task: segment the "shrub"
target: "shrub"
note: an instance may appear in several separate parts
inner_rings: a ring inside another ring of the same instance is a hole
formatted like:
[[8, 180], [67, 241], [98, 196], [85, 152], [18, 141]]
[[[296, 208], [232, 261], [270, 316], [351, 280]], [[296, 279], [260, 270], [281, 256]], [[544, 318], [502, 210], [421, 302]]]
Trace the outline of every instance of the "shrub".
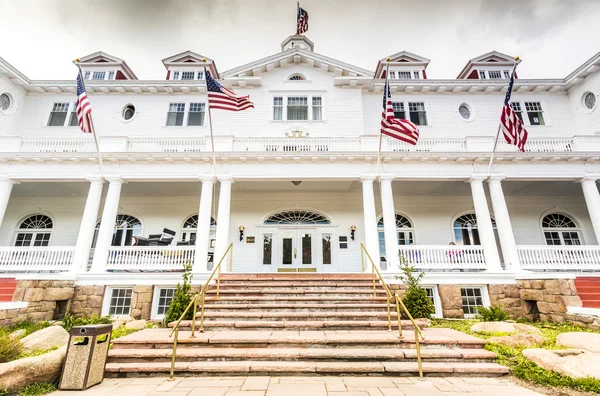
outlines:
[[80, 326], [94, 324], [108, 324], [112, 323], [110, 317], [106, 316], [100, 316], [93, 314], [90, 318], [80, 317], [76, 317], [69, 315], [64, 318], [62, 326], [66, 331], [70, 331], [73, 326]]
[[35, 396], [47, 394], [56, 391], [56, 386], [52, 384], [46, 383], [35, 383], [29, 385], [24, 388], [19, 392], [19, 396]]
[[509, 319], [509, 315], [502, 310], [501, 306], [490, 306], [489, 308], [483, 307], [478, 307], [478, 313], [477, 318], [485, 322], [502, 321]]
[[[182, 277], [183, 283], [178, 283], [168, 310], [165, 316], [164, 322], [167, 324], [171, 322], [176, 321], [180, 318], [184, 311], [192, 300], [191, 292], [192, 266], [189, 262], [184, 265], [184, 271]], [[187, 313], [184, 319], [192, 319], [193, 311], [191, 308]]]
[[0, 363], [8, 362], [17, 359], [20, 354], [22, 350], [22, 346], [19, 339], [16, 338], [9, 335], [2, 335], [0, 338]]
[[400, 259], [401, 263], [400, 268], [403, 273], [404, 274], [398, 277], [403, 282], [408, 285], [407, 291], [402, 300], [407, 309], [413, 318], [430, 318], [435, 311], [435, 306], [428, 296], [427, 291], [420, 286], [420, 282], [424, 275], [424, 273], [415, 274], [415, 267], [408, 264], [405, 258], [401, 256]]

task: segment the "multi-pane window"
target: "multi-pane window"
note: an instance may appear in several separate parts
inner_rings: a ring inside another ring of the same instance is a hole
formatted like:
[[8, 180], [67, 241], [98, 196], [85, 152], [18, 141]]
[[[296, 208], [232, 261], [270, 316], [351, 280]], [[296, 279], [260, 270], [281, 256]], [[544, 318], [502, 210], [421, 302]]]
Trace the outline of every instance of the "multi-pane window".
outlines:
[[501, 71], [495, 70], [491, 70], [489, 71], [488, 71], [490, 80], [491, 79], [498, 79], [502, 78], [502, 76]]
[[331, 248], [331, 234], [323, 234], [322, 237], [322, 254], [323, 264], [330, 264], [332, 263]]
[[169, 108], [166, 126], [182, 126], [184, 117], [185, 109], [185, 103], [170, 103]]
[[417, 125], [427, 125], [427, 119], [426, 115], [425, 106], [423, 102], [409, 102], [409, 111], [410, 121]]
[[414, 71], [413, 73], [414, 79], [421, 79], [420, 72], [418, 71]]
[[425, 289], [427, 293], [427, 296], [434, 305], [435, 307], [435, 299], [434, 288], [432, 287], [423, 287], [423, 289]]
[[205, 109], [205, 103], [190, 103], [190, 106], [188, 116], [188, 121], [187, 126], [202, 126], [204, 121]]
[[394, 113], [394, 118], [399, 119], [406, 119], [405, 115], [404, 104], [403, 102], [392, 102], [392, 105]]
[[89, 80], [90, 78], [90, 76], [91, 72], [87, 71], [84, 74], [84, 79]]
[[263, 234], [263, 264], [268, 265], [272, 264], [273, 239], [273, 235], [271, 234]]
[[51, 111], [48, 123], [48, 126], [64, 126], [67, 116], [69, 108], [69, 102], [62, 102], [60, 103], [54, 103], [52, 111]]
[[506, 71], [503, 71], [504, 78], [506, 79], [510, 79], [510, 72], [505, 70]]
[[274, 97], [273, 100], [273, 120], [283, 120], [283, 97]]
[[173, 298], [175, 290], [174, 288], [161, 288], [157, 290], [159, 294], [158, 297], [157, 308], [156, 313], [158, 316], [162, 316], [166, 314], [169, 308], [171, 302]]
[[[410, 245], [414, 243], [414, 229], [411, 221], [406, 217], [400, 214], [395, 214], [396, 228], [396, 232], [398, 243], [398, 245]], [[386, 255], [385, 238], [384, 225], [384, 221], [382, 217], [378, 223], [378, 230], [380, 253], [380, 258], [385, 259]]]
[[510, 74], [509, 71], [505, 70], [480, 70], [478, 71], [479, 77], [479, 79], [506, 79], [510, 78]]
[[287, 106], [287, 120], [308, 120], [308, 97], [288, 97]]
[[28, 217], [20, 223], [15, 240], [15, 246], [48, 246], [53, 226], [52, 220], [48, 216], [37, 214]]
[[398, 71], [398, 79], [411, 79], [412, 77], [412, 73], [409, 71]]
[[479, 73], [479, 79], [487, 79], [487, 77], [485, 71], [481, 70], [477, 73]]
[[390, 71], [389, 74], [389, 78], [392, 79], [420, 79], [420, 72], [418, 71]]
[[181, 80], [194, 80], [195, 74], [195, 72], [191, 71], [185, 71], [181, 73]]
[[115, 73], [114, 71], [110, 71], [108, 74], [108, 80], [114, 80]]
[[545, 125], [543, 116], [543, 112], [542, 107], [540, 102], [525, 102], [525, 107], [531, 125]]
[[111, 295], [109, 304], [108, 315], [129, 315], [131, 306], [132, 288], [113, 288], [111, 291]]
[[478, 314], [478, 307], [484, 307], [483, 296], [483, 291], [482, 287], [462, 287], [461, 290], [462, 306], [463, 312], [466, 317], [471, 317]]
[[520, 102], [511, 102], [511, 105], [516, 114], [521, 121], [522, 123], [523, 121], [522, 108]]
[[197, 79], [199, 80], [203, 80], [204, 78], [204, 72], [200, 71], [198, 73]]
[[312, 97], [312, 119], [315, 120], [322, 120], [322, 98], [319, 96], [314, 96], [316, 97]]
[[542, 227], [545, 239], [547, 245], [581, 245], [580, 231], [574, 220], [568, 216], [560, 213], [553, 213], [545, 216], [542, 220]]
[[72, 107], [71, 105], [71, 110], [69, 120], [69, 126], [78, 126], [79, 124], [78, 117], [77, 119], [76, 107], [74, 104]]
[[106, 72], [93, 72], [92, 79], [93, 80], [104, 80], [106, 75]]
[[389, 74], [389, 79], [396, 79], [396, 72], [394, 71], [390, 71]]
[[179, 78], [180, 73], [179, 71], [175, 71], [174, 73], [173, 71], [172, 80], [178, 80]]

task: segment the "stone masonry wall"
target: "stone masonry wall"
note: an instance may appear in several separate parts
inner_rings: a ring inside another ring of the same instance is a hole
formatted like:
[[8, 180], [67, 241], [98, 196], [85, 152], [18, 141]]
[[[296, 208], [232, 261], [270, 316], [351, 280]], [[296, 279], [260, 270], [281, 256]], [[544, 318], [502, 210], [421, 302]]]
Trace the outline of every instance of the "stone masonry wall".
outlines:
[[151, 316], [151, 309], [153, 294], [153, 286], [134, 286], [132, 291], [131, 308], [130, 316], [136, 319], [141, 319], [150, 320]]
[[75, 286], [74, 291], [74, 295], [70, 310], [71, 315], [79, 317], [85, 317], [89, 318], [93, 315], [101, 315], [103, 301], [105, 289], [105, 286]]
[[[74, 281], [40, 280], [22, 280], [17, 283], [16, 289], [13, 295], [13, 301], [23, 301], [28, 303], [28, 307], [15, 310], [7, 310], [0, 314], [0, 320], [4, 320], [8, 322], [19, 322], [28, 319], [33, 321], [48, 320], [52, 320], [55, 312], [57, 301], [72, 300], [74, 293]], [[67, 304], [67, 312], [70, 310]]]
[[440, 297], [442, 308], [444, 318], [463, 318], [464, 315], [462, 307], [462, 301], [461, 294], [460, 285], [438, 285], [438, 292]]

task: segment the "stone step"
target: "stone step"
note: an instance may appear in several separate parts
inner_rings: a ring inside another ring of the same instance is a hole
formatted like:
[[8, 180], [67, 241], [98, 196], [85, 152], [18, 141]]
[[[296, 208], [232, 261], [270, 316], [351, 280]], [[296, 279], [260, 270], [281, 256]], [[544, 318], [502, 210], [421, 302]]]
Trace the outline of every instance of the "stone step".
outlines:
[[[260, 295], [234, 296], [228, 295], [218, 296], [211, 294], [207, 296], [206, 301], [212, 304], [220, 304], [218, 303], [228, 304], [232, 302], [254, 303], [271, 304], [281, 304], [303, 302], [309, 302], [313, 304], [322, 304], [357, 302], [357, 298], [353, 296], [333, 296], [329, 295], [323, 296], [307, 295], [289, 296], [267, 295], [269, 296]], [[371, 294], [367, 297], [361, 297], [360, 302], [365, 303], [373, 302], [374, 303], [387, 301], [385, 295], [375, 297]]]
[[[329, 374], [342, 375], [388, 375], [392, 376], [411, 375], [418, 375], [418, 366], [416, 362], [293, 362], [271, 361], [246, 361], [198, 362], [175, 362], [175, 373], [180, 376], [207, 375], [297, 375]], [[494, 363], [430, 362], [425, 361], [423, 365], [423, 372], [429, 376], [450, 376], [454, 375], [467, 376], [500, 376], [508, 374], [508, 368]], [[170, 368], [170, 362], [147, 362], [143, 363], [108, 363], [106, 366], [105, 377], [121, 377], [147, 375], [168, 375]]]
[[[331, 288], [340, 287], [373, 288], [373, 284], [371, 280], [367, 281], [358, 280], [338, 281], [323, 281], [319, 280], [311, 281], [272, 280], [272, 281], [257, 280], [251, 281], [231, 281], [222, 279], [220, 283], [221, 287], [229, 287], [227, 288], [235, 287], [239, 288], [254, 287], [313, 287], [318, 286]], [[383, 288], [382, 283], [377, 282], [375, 287]], [[215, 282], [210, 284], [214, 286]]]
[[[316, 330], [320, 329], [335, 330], [388, 330], [388, 322], [381, 320], [313, 320], [301, 321], [281, 320], [275, 321], [263, 320], [205, 320], [205, 328], [212, 331], [235, 330]], [[411, 330], [415, 328], [409, 320], [402, 322], [402, 329]], [[186, 328], [191, 328], [191, 321], [182, 321], [179, 327]], [[392, 321], [392, 329], [397, 329], [397, 322]], [[199, 318], [196, 322], [196, 328], [199, 329], [200, 325]]]
[[212, 301], [204, 305], [207, 312], [241, 311], [254, 312], [252, 311], [263, 312], [267, 312], [271, 310], [276, 310], [279, 312], [325, 311], [338, 312], [346, 312], [369, 311], [378, 310], [375, 312], [387, 312], [387, 304], [382, 303], [359, 304], [348, 302], [343, 302], [336, 304], [323, 303], [319, 304], [289, 303], [256, 303], [252, 304], [240, 303], [228, 303], [216, 304]]
[[[386, 348], [375, 349], [367, 348], [328, 349], [324, 348], [284, 348], [280, 347], [266, 348], [232, 348], [228, 347], [220, 348], [196, 347], [192, 348], [178, 348], [177, 353], [177, 361], [233, 361], [237, 360], [270, 361], [397, 361], [417, 361], [416, 349]], [[453, 362], [463, 361], [476, 362], [486, 362], [496, 358], [495, 353], [483, 349], [441, 348], [424, 348], [421, 352], [422, 360]], [[113, 349], [108, 352], [108, 363], [134, 363], [170, 361], [172, 356], [172, 349]]]
[[597, 292], [600, 293], [600, 284], [595, 284], [591, 285], [578, 285], [577, 288], [578, 294], [580, 295], [583, 293], [593, 293]]
[[[204, 316], [207, 321], [214, 319], [222, 321], [229, 319], [237, 321], [249, 321], [254, 320], [273, 321], [300, 320], [309, 320], [313, 319], [330, 321], [349, 320], [367, 320], [371, 321], [380, 320], [387, 320], [388, 316], [386, 308], [381, 310], [362, 312], [337, 312], [333, 311], [301, 312], [267, 312], [241, 311], [241, 312], [205, 310]], [[397, 314], [395, 311], [389, 313], [393, 320], [397, 319]], [[201, 314], [197, 311], [197, 319]]]
[[[355, 290], [359, 292], [373, 292], [373, 285], [369, 283], [363, 284], [337, 285], [339, 284], [330, 285], [313, 283], [307, 284], [295, 283], [291, 283], [288, 285], [280, 283], [268, 284], [254, 284], [250, 283], [244, 284], [237, 283], [233, 284], [229, 284], [225, 282], [221, 282], [220, 287], [221, 290], [279, 290], [283, 289], [292, 291], [297, 290]], [[211, 284], [207, 290], [216, 290], [216, 284]], [[385, 291], [382, 285], [376, 285], [376, 289], [379, 291]]]
[[281, 280], [296, 281], [316, 281], [321, 280], [334, 281], [357, 280], [362, 280], [364, 281], [373, 279], [371, 274], [358, 273], [354, 274], [335, 274], [317, 273], [313, 274], [303, 273], [292, 274], [286, 273], [273, 273], [271, 274], [221, 274], [221, 280], [252, 281], [250, 280], [275, 281]]
[[[301, 289], [258, 289], [254, 290], [234, 289], [220, 289], [220, 295], [234, 296], [257, 295], [275, 295], [296, 296], [308, 295], [317, 296], [344, 296], [351, 295], [355, 298], [373, 297], [373, 290], [367, 290], [345, 289], [339, 289], [334, 289], [313, 290]], [[216, 295], [217, 290], [215, 288], [207, 290], [207, 295]], [[381, 289], [382, 290], [377, 290], [377, 296], [385, 296], [385, 291]]]

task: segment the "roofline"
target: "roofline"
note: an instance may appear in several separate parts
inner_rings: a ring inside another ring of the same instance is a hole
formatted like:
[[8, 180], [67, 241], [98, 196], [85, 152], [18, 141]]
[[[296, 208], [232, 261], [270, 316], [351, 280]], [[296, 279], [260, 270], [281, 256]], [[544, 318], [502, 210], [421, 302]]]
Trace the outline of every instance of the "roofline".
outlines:
[[586, 71], [589, 67], [593, 66], [597, 63], [600, 63], [600, 52], [598, 52], [568, 75], [565, 78], [565, 82], [569, 82], [574, 79], [575, 79], [581, 74]]
[[28, 85], [30, 84], [31, 80], [22, 73], [8, 62], [0, 56], [0, 68], [1, 68], [5, 69], [8, 73], [13, 75], [16, 79], [20, 81], [21, 84]]

